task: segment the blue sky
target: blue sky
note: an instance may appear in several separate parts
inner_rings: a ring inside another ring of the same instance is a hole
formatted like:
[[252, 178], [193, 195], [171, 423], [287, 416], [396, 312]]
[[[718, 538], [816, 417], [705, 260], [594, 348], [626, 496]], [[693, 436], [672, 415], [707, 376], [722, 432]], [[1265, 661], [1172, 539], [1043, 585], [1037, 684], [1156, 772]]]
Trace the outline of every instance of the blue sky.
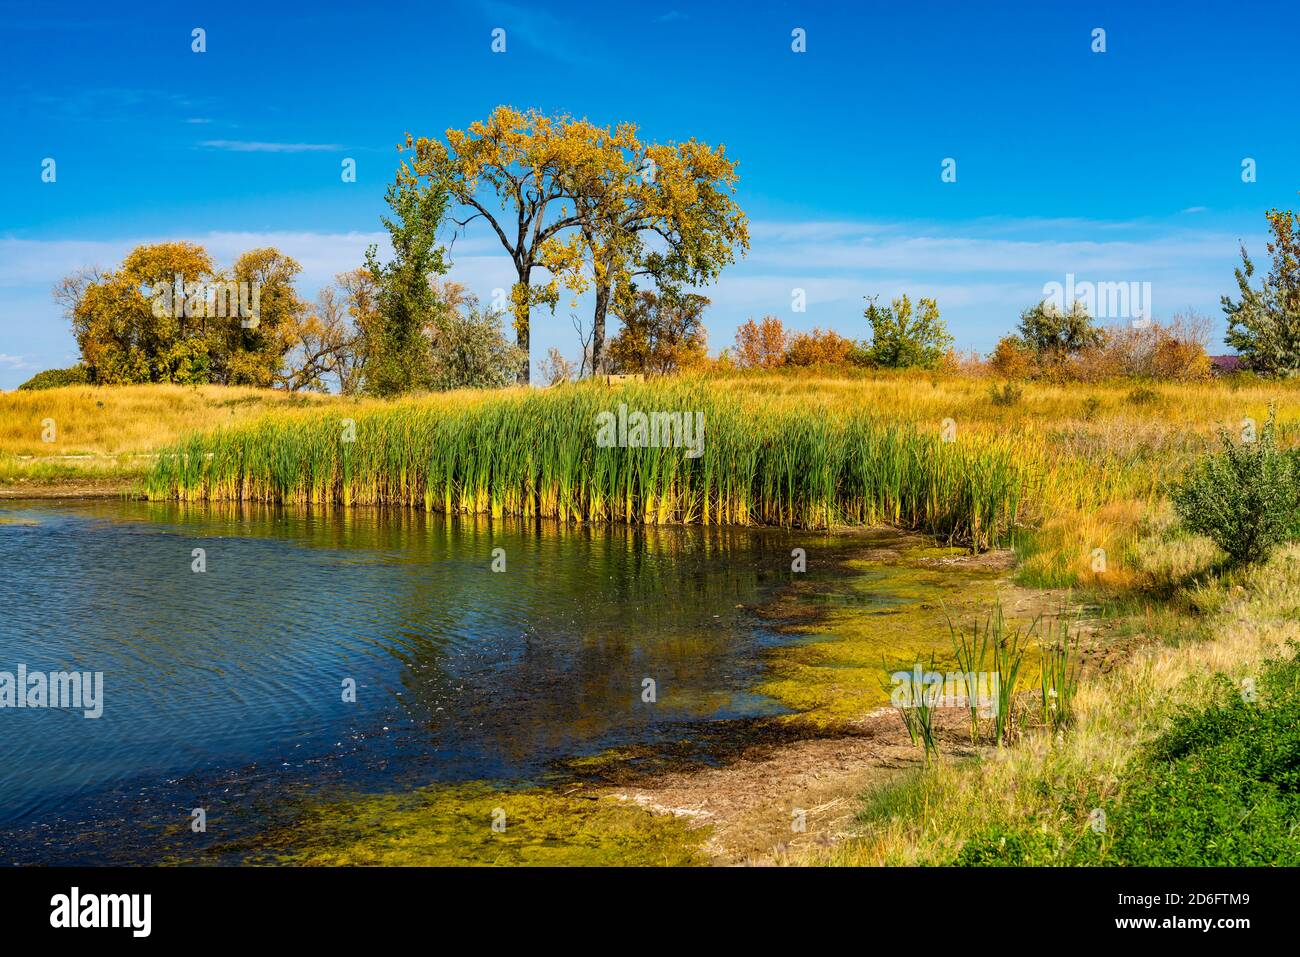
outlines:
[[[1218, 296], [1234, 291], [1232, 273], [1241, 240], [1262, 259], [1266, 208], [1300, 203], [1300, 148], [1294, 42], [1300, 31], [1300, 5], [1291, 2], [778, 4], [500, 3], [129, 4], [8, 3], [0, 1], [0, 125], [0, 388], [11, 388], [40, 369], [74, 362], [75, 344], [48, 290], [61, 275], [86, 264], [113, 266], [137, 242], [184, 238], [202, 242], [225, 264], [251, 246], [273, 243], [305, 265], [300, 291], [309, 298], [335, 273], [359, 265], [366, 244], [382, 240], [378, 218], [404, 133], [433, 136], [485, 116], [499, 103], [573, 113], [600, 122], [635, 121], [649, 138], [721, 142], [740, 163], [739, 201], [752, 220], [752, 253], [708, 290], [710, 346], [722, 349], [746, 317], [776, 314], [792, 328], [822, 327], [863, 338], [863, 295], [934, 295], [960, 346], [988, 350], [1050, 281], [1149, 282], [1156, 319], [1192, 307], [1222, 327]], [[510, 265], [485, 229], [473, 229], [455, 243], [452, 274], [485, 298], [511, 280]], [[573, 358], [578, 348], [566, 300], [554, 315], [534, 315], [533, 359], [553, 344]], [[340, 181], [344, 157], [357, 160], [357, 183]], [[206, 29], [207, 53], [190, 51], [194, 27]], [[506, 30], [506, 53], [491, 53], [491, 30]], [[57, 161], [57, 182], [40, 181], [45, 157]], [[793, 289], [806, 289], [807, 311], [792, 312]], [[940, 180], [945, 158], [956, 160], [957, 182]], [[806, 53], [791, 50], [793, 29], [806, 30]], [[1091, 52], [1095, 28], [1105, 29], [1106, 52]], [[1242, 182], [1242, 160], [1257, 164], [1257, 181]]]

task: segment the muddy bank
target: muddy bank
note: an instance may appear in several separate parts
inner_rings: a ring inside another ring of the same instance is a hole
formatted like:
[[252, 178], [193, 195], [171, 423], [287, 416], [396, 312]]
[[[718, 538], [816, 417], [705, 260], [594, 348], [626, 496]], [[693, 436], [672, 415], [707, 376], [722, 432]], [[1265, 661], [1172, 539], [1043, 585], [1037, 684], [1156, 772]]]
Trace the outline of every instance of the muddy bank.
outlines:
[[106, 478], [102, 479], [81, 479], [50, 482], [22, 481], [0, 485], [0, 500], [31, 499], [36, 500], [134, 498], [142, 498], [137, 489], [137, 484], [134, 479]]
[[[862, 533], [859, 549], [838, 558], [838, 573], [817, 586], [796, 581], [759, 614], [791, 640], [769, 653], [769, 674], [758, 688], [791, 706], [793, 714], [755, 723], [736, 736], [715, 765], [657, 767], [643, 774], [610, 764], [600, 795], [680, 819], [707, 833], [700, 849], [715, 865], [793, 863], [851, 834], [863, 793], [921, 765], [923, 755], [910, 739], [897, 712], [889, 704], [885, 677], [892, 669], [932, 660], [946, 671], [952, 660], [948, 618], [963, 624], [983, 617], [996, 597], [1011, 624], [1025, 627], [1040, 614], [1057, 614], [1069, 599], [1065, 593], [1021, 588], [1010, 579], [1016, 562], [1009, 551], [969, 555], [920, 537], [870, 531]], [[947, 758], [973, 755], [965, 709], [938, 712], [936, 722], [941, 750]], [[1036, 685], [1036, 674], [1021, 679], [1022, 689]]]

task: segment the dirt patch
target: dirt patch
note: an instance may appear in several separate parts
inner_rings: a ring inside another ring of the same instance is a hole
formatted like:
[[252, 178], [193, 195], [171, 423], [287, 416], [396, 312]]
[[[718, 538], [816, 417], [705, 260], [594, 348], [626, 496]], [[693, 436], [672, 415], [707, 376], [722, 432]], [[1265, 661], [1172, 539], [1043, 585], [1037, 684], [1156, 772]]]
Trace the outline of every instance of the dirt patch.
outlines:
[[75, 481], [30, 483], [22, 482], [0, 486], [0, 500], [23, 499], [69, 499], [134, 497], [136, 485], [133, 480], [112, 478], [99, 480], [80, 479]]
[[[811, 738], [783, 744], [752, 747], [720, 767], [666, 773], [638, 785], [612, 788], [607, 792], [619, 800], [687, 820], [691, 827], [711, 827], [702, 849], [716, 865], [771, 864], [798, 858], [803, 852], [826, 847], [851, 834], [863, 792], [920, 763], [920, 752], [910, 741], [893, 709], [882, 709], [836, 735]], [[944, 749], [959, 748], [954, 735], [944, 734]]]
[[[911, 537], [883, 542], [865, 541], [839, 564], [833, 581], [794, 586], [756, 613], [777, 630], [815, 638], [773, 650], [774, 677], [762, 686], [792, 704], [811, 688], [806, 700], [817, 703], [809, 712], [758, 722], [732, 738], [730, 747], [710, 764], [626, 761], [622, 781], [606, 772], [603, 794], [710, 829], [702, 849], [716, 865], [762, 865], [799, 862], [853, 834], [864, 794], [923, 764], [923, 749], [913, 744], [896, 709], [871, 704], [870, 689], [880, 695], [881, 658], [863, 656], [854, 648], [879, 641], [895, 642], [911, 628], [942, 646], [950, 641], [940, 605], [963, 614], [987, 612], [986, 600], [996, 593], [1008, 620], [1026, 623], [1040, 615], [1055, 616], [1070, 602], [1067, 592], [1021, 588], [1009, 578], [1016, 561], [1010, 551], [964, 554]], [[884, 568], [906, 569], [920, 575], [917, 592], [897, 610], [833, 601], [835, 591], [851, 594]], [[963, 708], [936, 711], [937, 738], [944, 760], [973, 756], [967, 711]], [[1034, 707], [1036, 675], [1022, 678], [1021, 707]], [[1082, 649], [1094, 649], [1100, 637], [1091, 626], [1080, 629]], [[936, 596], [929, 590], [939, 571], [956, 589]]]

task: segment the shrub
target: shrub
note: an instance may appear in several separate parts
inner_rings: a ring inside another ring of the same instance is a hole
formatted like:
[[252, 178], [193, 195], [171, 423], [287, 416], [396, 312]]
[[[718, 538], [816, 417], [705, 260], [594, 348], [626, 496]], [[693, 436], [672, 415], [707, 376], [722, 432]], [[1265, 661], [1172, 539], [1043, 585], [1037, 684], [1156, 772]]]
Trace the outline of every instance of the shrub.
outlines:
[[809, 333], [798, 333], [791, 338], [785, 354], [785, 364], [793, 366], [808, 366], [841, 365], [847, 363], [854, 346], [852, 341], [839, 335], [833, 331], [823, 332], [816, 327]]
[[1108, 355], [1112, 374], [1167, 381], [1192, 381], [1206, 378], [1210, 373], [1210, 362], [1205, 346], [1209, 338], [1209, 325], [1207, 320], [1191, 311], [1174, 316], [1168, 323], [1149, 322], [1142, 326], [1115, 326], [1107, 329], [1104, 350]]
[[1139, 386], [1130, 391], [1127, 398], [1130, 403], [1140, 406], [1152, 404], [1159, 400], [1160, 396], [1159, 392], [1151, 388], [1144, 386]]
[[433, 388], [440, 390], [467, 388], [499, 388], [511, 384], [527, 356], [504, 336], [502, 314], [476, 308], [469, 302], [467, 308], [451, 311], [438, 329], [434, 337], [430, 370], [430, 380]]
[[[1145, 748], [1122, 773], [1119, 799], [1103, 800], [1094, 792], [1063, 800], [1061, 810], [1076, 823], [1056, 835], [1043, 828], [1013, 823], [994, 823], [972, 835], [952, 861], [959, 866], [1107, 865], [1185, 867], [1224, 866], [1296, 866], [1300, 861], [1300, 846], [1294, 838], [1300, 826], [1300, 662], [1293, 658], [1269, 662], [1259, 677], [1257, 694], [1249, 695], [1221, 674], [1213, 701], [1203, 710], [1183, 709], [1166, 732]], [[1104, 827], [1093, 830], [1090, 808], [1105, 810]]]
[[1076, 300], [1067, 311], [1048, 299], [1023, 310], [1019, 327], [1021, 340], [1038, 355], [1059, 358], [1076, 354], [1086, 349], [1101, 346], [1105, 336], [1095, 325], [1084, 304]]
[[1240, 443], [1234, 442], [1226, 430], [1219, 431], [1223, 451], [1200, 460], [1172, 491], [1173, 504], [1185, 528], [1211, 538], [1236, 564], [1260, 561], [1267, 556], [1272, 547], [1291, 536], [1300, 499], [1295, 458], [1277, 450], [1275, 438], [1275, 410], [1270, 409], [1268, 420], [1258, 437], [1245, 435]]
[[976, 350], [958, 350], [950, 347], [940, 360], [935, 371], [946, 376], [958, 375], [964, 377], [977, 378], [986, 376], [989, 370], [988, 365]]
[[1184, 712], [1152, 746], [1107, 825], [1116, 838], [1111, 854], [1116, 864], [1176, 866], [1294, 866], [1300, 862], [1300, 847], [1294, 838], [1300, 825], [1300, 695], [1300, 664], [1294, 659], [1270, 662], [1259, 677], [1258, 701], [1226, 679], [1221, 679], [1222, 699], [1203, 712]]
[[1005, 407], [1013, 406], [1019, 403], [1023, 395], [1023, 389], [1015, 384], [1007, 382], [999, 389], [996, 385], [991, 387], [989, 391], [990, 399], [994, 405]]
[[65, 369], [51, 369], [40, 372], [19, 386], [18, 390], [40, 390], [72, 385], [88, 384], [90, 380], [87, 368], [83, 364]]
[[953, 339], [940, 315], [936, 300], [932, 298], [920, 298], [915, 305], [905, 293], [887, 306], [879, 306], [876, 297], [868, 297], [868, 307], [863, 314], [870, 324], [872, 337], [869, 353], [872, 363], [880, 367], [897, 369], [917, 367], [924, 369], [935, 369], [951, 346]]
[[1035, 373], [1035, 357], [1033, 351], [1016, 336], [1005, 336], [998, 342], [989, 360], [989, 370], [998, 377], [1009, 380], [1021, 380], [1030, 378]]
[[707, 341], [701, 315], [710, 302], [707, 298], [693, 294], [665, 295], [642, 289], [617, 306], [617, 313], [622, 325], [620, 332], [609, 344], [608, 357], [611, 371], [622, 374], [667, 374], [700, 366], [707, 358]]
[[1208, 378], [1210, 374], [1210, 360], [1203, 346], [1197, 343], [1173, 338], [1162, 338], [1156, 345], [1151, 361], [1152, 367], [1151, 372], [1157, 379], [1176, 381], [1190, 381]]

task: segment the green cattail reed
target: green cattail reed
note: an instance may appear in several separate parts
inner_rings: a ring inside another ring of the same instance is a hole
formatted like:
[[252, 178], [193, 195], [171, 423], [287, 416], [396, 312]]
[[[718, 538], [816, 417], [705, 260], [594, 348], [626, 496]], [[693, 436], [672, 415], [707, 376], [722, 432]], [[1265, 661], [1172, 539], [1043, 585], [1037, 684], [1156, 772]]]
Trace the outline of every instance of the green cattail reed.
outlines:
[[[204, 501], [415, 506], [432, 512], [557, 518], [566, 521], [614, 521], [638, 524], [767, 524], [802, 528], [885, 523], [922, 530], [979, 549], [1004, 544], [1019, 519], [1029, 481], [1010, 445], [982, 437], [946, 443], [936, 434], [884, 418], [876, 408], [830, 412], [776, 399], [726, 393], [687, 378], [611, 387], [590, 383], [536, 391], [461, 393], [413, 398], [344, 414], [326, 409], [278, 412], [252, 423], [187, 438], [158, 458], [144, 485], [149, 497]], [[597, 441], [597, 415], [616, 411], [622, 403], [630, 413], [702, 415], [704, 434], [698, 458], [682, 443], [653, 447], [601, 446]]]

